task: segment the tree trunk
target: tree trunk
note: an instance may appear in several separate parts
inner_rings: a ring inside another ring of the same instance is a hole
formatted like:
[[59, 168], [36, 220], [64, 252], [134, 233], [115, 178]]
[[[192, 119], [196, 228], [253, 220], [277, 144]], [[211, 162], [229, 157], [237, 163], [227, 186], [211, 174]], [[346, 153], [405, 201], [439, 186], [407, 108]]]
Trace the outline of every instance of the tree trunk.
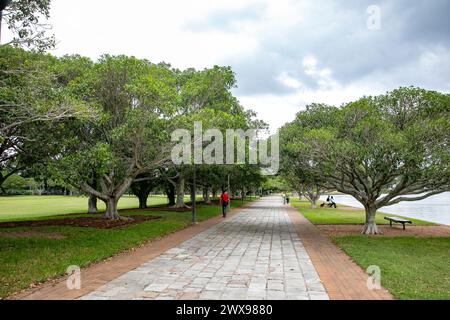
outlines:
[[312, 209], [316, 209], [317, 207], [317, 202], [320, 197], [320, 194], [317, 194], [308, 192], [305, 196], [309, 201]]
[[97, 197], [93, 195], [90, 195], [88, 201], [88, 214], [96, 214], [98, 213], [97, 202]]
[[[85, 182], [80, 184], [78, 187], [85, 192], [95, 196], [105, 202], [106, 206], [106, 210], [104, 216], [105, 219], [120, 220], [132, 220], [134, 219], [121, 217], [118, 213], [118, 202], [119, 200], [130, 186], [135, 178], [135, 176], [130, 176], [125, 178], [121, 184], [117, 186], [112, 186], [108, 193], [99, 192]], [[106, 183], [103, 184], [106, 186]]]
[[170, 206], [175, 206], [176, 203], [175, 198], [176, 198], [175, 193], [175, 188], [172, 184], [168, 184], [167, 188], [166, 189], [166, 193], [168, 200], [169, 203], [167, 204]]
[[147, 200], [149, 195], [148, 193], [146, 194], [140, 194], [138, 198], [139, 198], [139, 209], [146, 209], [147, 207]]
[[[147, 200], [149, 195], [151, 191], [154, 187], [154, 182], [150, 180], [148, 181], [144, 181], [134, 182], [131, 186], [130, 188], [133, 194], [138, 198], [139, 202], [139, 209], [146, 209], [147, 207]], [[145, 178], [147, 177], [145, 176], [140, 176]]]
[[316, 209], [317, 207], [317, 198], [313, 196], [310, 202], [311, 202], [311, 207], [312, 209]]
[[118, 203], [118, 199], [117, 199], [114, 197], [109, 197], [107, 201], [105, 201], [106, 205], [106, 211], [104, 216], [106, 219], [117, 220], [121, 219], [121, 218], [118, 213], [117, 207]]
[[207, 187], [205, 187], [203, 192], [204, 198], [205, 203], [207, 204], [211, 204], [210, 194], [209, 192], [209, 188]]
[[184, 178], [181, 177], [178, 182], [176, 186], [176, 198], [177, 196], [175, 207], [177, 208], [181, 208], [185, 207], [184, 199], [185, 191], [185, 182]]
[[317, 201], [321, 200], [320, 199], [320, 195], [321, 196], [320, 192], [317, 193], [313, 195], [313, 199], [312, 208], [315, 209], [319, 206], [317, 206]]
[[381, 232], [378, 228], [376, 224], [376, 214], [377, 208], [367, 207], [365, 208], [366, 214], [366, 221], [364, 227], [362, 231], [362, 234], [371, 235], [381, 234]]
[[212, 198], [215, 199], [217, 198], [217, 192], [218, 191], [214, 190], [212, 192]]

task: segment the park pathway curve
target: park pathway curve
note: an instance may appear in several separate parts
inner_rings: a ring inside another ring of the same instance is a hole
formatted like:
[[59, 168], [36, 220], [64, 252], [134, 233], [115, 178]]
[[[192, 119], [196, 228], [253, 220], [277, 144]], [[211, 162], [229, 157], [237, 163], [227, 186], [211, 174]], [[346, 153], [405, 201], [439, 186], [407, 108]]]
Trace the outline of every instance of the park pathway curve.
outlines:
[[283, 205], [281, 197], [275, 196], [261, 199], [241, 210], [239, 214], [225, 220], [206, 230], [135, 269], [126, 273], [96, 290], [80, 298], [83, 299], [231, 299], [291, 299], [295, 300], [318, 299], [329, 299], [326, 291], [320, 280], [311, 260], [300, 239], [289, 216], [287, 207]]

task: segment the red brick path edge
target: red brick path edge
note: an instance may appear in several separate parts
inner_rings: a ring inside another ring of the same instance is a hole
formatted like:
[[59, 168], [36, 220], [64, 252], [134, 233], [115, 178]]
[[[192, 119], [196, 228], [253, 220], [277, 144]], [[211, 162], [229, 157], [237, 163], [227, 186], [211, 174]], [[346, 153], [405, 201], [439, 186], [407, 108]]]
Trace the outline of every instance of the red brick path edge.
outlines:
[[[209, 228], [222, 221], [223, 217], [220, 215], [178, 231], [159, 239], [151, 241], [138, 248], [125, 252], [119, 254], [105, 261], [100, 262], [87, 267], [81, 270], [81, 290], [68, 290], [66, 284], [67, 277], [49, 281], [35, 287], [9, 297], [8, 300], [70, 300], [79, 298], [95, 290], [118, 277], [138, 267], [144, 263], [160, 255], [166, 251], [176, 246]], [[230, 217], [239, 213], [242, 209], [246, 208], [249, 204], [233, 209], [229, 214]], [[217, 210], [222, 210], [219, 206]]]
[[330, 241], [330, 239], [325, 235], [293, 207], [289, 205], [288, 213], [303, 244], [310, 257], [331, 300], [391, 300], [395, 298], [384, 288], [378, 290], [369, 290], [367, 286], [368, 275], [345, 253]]

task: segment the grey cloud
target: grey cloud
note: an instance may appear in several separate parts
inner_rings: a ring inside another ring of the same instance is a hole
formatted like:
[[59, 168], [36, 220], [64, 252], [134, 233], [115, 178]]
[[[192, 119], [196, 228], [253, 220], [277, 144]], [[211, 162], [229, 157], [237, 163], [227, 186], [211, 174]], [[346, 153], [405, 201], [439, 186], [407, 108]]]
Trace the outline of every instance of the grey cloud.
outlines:
[[258, 5], [247, 6], [243, 8], [239, 9], [221, 10], [215, 11], [210, 14], [203, 19], [194, 21], [190, 21], [185, 24], [185, 29], [194, 32], [203, 32], [211, 30], [231, 31], [236, 31], [235, 22], [252, 21], [258, 20], [261, 16], [266, 6], [262, 3]]
[[292, 78], [301, 79], [302, 83], [310, 87], [316, 86], [315, 80], [305, 75], [301, 67], [301, 57], [291, 59], [287, 59], [282, 53], [278, 52], [262, 51], [256, 55], [245, 59], [228, 60], [226, 63], [232, 66], [238, 77], [238, 85], [237, 94], [262, 94], [266, 93], [281, 94], [290, 94], [296, 90], [283, 85], [278, 79], [283, 72], [287, 72]]
[[[277, 79], [282, 72], [287, 72], [311, 90], [318, 87], [317, 81], [305, 73], [301, 65], [302, 59], [310, 53], [318, 58], [318, 68], [329, 68], [333, 73], [333, 78], [343, 86], [373, 77], [373, 81], [388, 86], [415, 85], [443, 91], [450, 91], [450, 2], [446, 0], [423, 1], [389, 0], [378, 1], [381, 8], [381, 30], [377, 31], [368, 30], [366, 26], [367, 15], [366, 8], [378, 2], [363, 0], [335, 1], [330, 0], [316, 4], [306, 18], [291, 28], [278, 33], [276, 31], [263, 34], [260, 40], [261, 50], [251, 57], [229, 59], [222, 63], [231, 65], [238, 74], [239, 94], [253, 95], [261, 93], [284, 94], [296, 90], [282, 85]], [[261, 19], [262, 8], [252, 11], [251, 7], [238, 13], [228, 12], [214, 15], [208, 18], [210, 27], [227, 27], [235, 19]], [[422, 65], [421, 61], [428, 56], [436, 60], [430, 64]]]

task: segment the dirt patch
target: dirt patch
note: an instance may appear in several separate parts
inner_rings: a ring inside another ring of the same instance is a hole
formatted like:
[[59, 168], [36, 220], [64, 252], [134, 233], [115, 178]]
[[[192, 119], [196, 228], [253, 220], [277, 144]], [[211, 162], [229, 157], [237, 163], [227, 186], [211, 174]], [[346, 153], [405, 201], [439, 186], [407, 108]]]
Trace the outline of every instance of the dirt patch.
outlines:
[[[389, 225], [379, 225], [378, 227], [384, 233], [381, 235], [376, 235], [376, 237], [399, 237], [404, 236], [427, 237], [450, 237], [450, 226], [444, 226], [440, 225], [436, 226], [407, 226], [405, 231], [401, 226], [395, 226], [391, 228]], [[316, 225], [316, 227], [328, 236], [336, 237], [352, 235], [361, 235], [362, 225]]]
[[112, 229], [145, 222], [155, 220], [161, 219], [161, 217], [156, 216], [134, 215], [131, 220], [108, 220], [101, 217], [85, 217], [62, 219], [58, 219], [35, 221], [26, 221], [10, 222], [0, 223], [0, 228], [32, 227], [53, 226], [87, 227], [101, 229]]
[[20, 238], [35, 238], [48, 239], [52, 239], [59, 240], [67, 238], [59, 233], [49, 233], [33, 231], [21, 231], [19, 232], [0, 232], [0, 237], [7, 238], [17, 239]]

